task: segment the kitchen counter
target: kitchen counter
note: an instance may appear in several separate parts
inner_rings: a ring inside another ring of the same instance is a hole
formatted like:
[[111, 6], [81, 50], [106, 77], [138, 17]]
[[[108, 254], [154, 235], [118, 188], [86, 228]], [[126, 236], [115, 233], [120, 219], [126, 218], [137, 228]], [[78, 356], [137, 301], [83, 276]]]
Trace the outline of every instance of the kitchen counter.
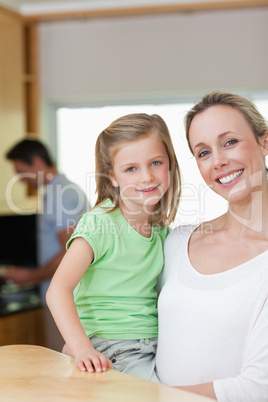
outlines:
[[30, 310], [41, 307], [42, 305], [41, 300], [37, 291], [33, 292], [28, 292], [18, 295], [17, 293], [12, 299], [12, 294], [8, 300], [6, 298], [2, 298], [0, 293], [0, 317], [3, 317], [8, 315]]
[[45, 346], [44, 316], [44, 312], [39, 294], [39, 288], [35, 286], [20, 287], [11, 282], [4, 282], [2, 279], [0, 286], [0, 345], [23, 344], [35, 344]]
[[41, 307], [42, 303], [39, 295], [39, 291], [38, 287], [34, 286], [20, 287], [12, 283], [4, 283], [0, 288], [0, 317], [8, 315]]
[[28, 300], [17, 302], [19, 301], [14, 301], [4, 302], [0, 300], [0, 317], [1, 317], [20, 312], [31, 310], [36, 308], [40, 308], [42, 305], [39, 297], [35, 295]]
[[43, 347], [27, 345], [0, 346], [0, 358], [1, 400], [8, 402], [39, 402], [43, 401], [58, 402], [74, 401], [109, 402], [204, 402], [213, 401], [210, 399], [162, 385], [160, 385], [112, 370], [102, 373], [87, 373], [79, 371], [76, 366], [73, 358]]

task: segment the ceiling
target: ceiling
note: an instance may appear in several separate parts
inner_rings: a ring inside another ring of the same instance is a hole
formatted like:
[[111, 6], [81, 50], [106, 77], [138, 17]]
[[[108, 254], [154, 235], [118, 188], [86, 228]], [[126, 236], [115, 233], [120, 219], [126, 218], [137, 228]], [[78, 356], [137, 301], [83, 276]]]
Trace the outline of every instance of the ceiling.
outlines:
[[165, 6], [180, 5], [185, 5], [203, 3], [217, 3], [221, 4], [226, 3], [245, 3], [245, 0], [238, 0], [234, 1], [230, 0], [78, 0], [74, 1], [66, 0], [0, 0], [0, 5], [8, 7], [26, 16], [37, 14], [60, 13], [67, 12], [88, 11], [114, 9], [119, 8], [123, 9], [139, 7]]

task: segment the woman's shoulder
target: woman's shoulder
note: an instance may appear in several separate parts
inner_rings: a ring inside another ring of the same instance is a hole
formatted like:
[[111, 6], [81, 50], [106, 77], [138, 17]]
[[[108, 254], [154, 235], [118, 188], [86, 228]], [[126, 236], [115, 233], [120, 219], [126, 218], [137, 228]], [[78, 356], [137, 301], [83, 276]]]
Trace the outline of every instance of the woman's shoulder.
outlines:
[[218, 230], [222, 226], [222, 222], [224, 215], [221, 216], [209, 221], [204, 221], [187, 224], [180, 225], [174, 228], [169, 235], [168, 238], [179, 237], [183, 238], [196, 237], [202, 236], [209, 235]]
[[165, 248], [166, 250], [170, 249], [179, 248], [184, 246], [184, 244], [188, 242], [188, 240], [193, 232], [199, 225], [197, 224], [183, 224], [185, 225], [180, 225], [174, 228], [169, 234], [166, 239], [165, 244]]
[[196, 224], [186, 224], [180, 225], [174, 228], [170, 233], [168, 237], [168, 238], [179, 237], [188, 237], [198, 228], [203, 224], [198, 223], [200, 224], [194, 223]]
[[215, 238], [215, 234], [219, 233], [222, 229], [225, 218], [225, 214], [222, 215], [213, 219], [209, 221], [205, 221], [199, 224], [194, 227], [192, 224], [193, 229], [191, 233], [191, 241], [200, 240], [200, 239], [209, 238], [212, 234]]

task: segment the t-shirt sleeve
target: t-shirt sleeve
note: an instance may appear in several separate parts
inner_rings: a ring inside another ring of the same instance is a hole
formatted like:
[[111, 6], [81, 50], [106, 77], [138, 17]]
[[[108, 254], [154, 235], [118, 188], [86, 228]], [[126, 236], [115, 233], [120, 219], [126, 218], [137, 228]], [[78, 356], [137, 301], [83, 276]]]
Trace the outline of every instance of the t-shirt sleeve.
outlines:
[[109, 220], [101, 217], [91, 212], [83, 215], [78, 224], [74, 232], [69, 240], [66, 245], [67, 250], [75, 238], [82, 237], [89, 243], [93, 250], [94, 254], [94, 263], [98, 260], [113, 249], [113, 229], [111, 224], [109, 224]]
[[156, 286], [156, 290], [158, 294], [159, 295], [164, 283], [166, 276], [166, 269], [165, 269], [167, 261], [167, 257], [168, 255], [165, 250], [169, 247], [170, 241], [173, 241], [170, 239], [171, 233], [171, 229], [170, 227], [166, 227], [163, 231], [163, 238], [164, 244], [163, 248], [164, 256], [164, 266], [162, 271], [158, 279], [157, 285]]
[[259, 402], [268, 402], [268, 301], [266, 298], [266, 301], [248, 339], [247, 346], [245, 352], [245, 357], [240, 375], [236, 377], [223, 379], [214, 381], [214, 388], [218, 402], [250, 402], [254, 401]]

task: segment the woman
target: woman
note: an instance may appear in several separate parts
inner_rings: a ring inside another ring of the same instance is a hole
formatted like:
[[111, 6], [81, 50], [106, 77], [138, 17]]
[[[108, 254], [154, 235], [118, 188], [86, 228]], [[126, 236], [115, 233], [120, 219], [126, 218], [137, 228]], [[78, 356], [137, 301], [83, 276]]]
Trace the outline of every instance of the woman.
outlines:
[[196, 160], [203, 178], [208, 186], [218, 194], [228, 200], [228, 211], [223, 215], [209, 222], [204, 223], [197, 227], [183, 226], [176, 228], [168, 237], [165, 244], [165, 268], [161, 285], [162, 289], [159, 299], [159, 342], [156, 359], [157, 372], [162, 382], [225, 402], [268, 402], [268, 216], [268, 190], [266, 178], [265, 157], [268, 153], [268, 130], [266, 122], [251, 102], [239, 96], [226, 93], [215, 92], [206, 96], [187, 113], [186, 120], [186, 133], [189, 146]]

